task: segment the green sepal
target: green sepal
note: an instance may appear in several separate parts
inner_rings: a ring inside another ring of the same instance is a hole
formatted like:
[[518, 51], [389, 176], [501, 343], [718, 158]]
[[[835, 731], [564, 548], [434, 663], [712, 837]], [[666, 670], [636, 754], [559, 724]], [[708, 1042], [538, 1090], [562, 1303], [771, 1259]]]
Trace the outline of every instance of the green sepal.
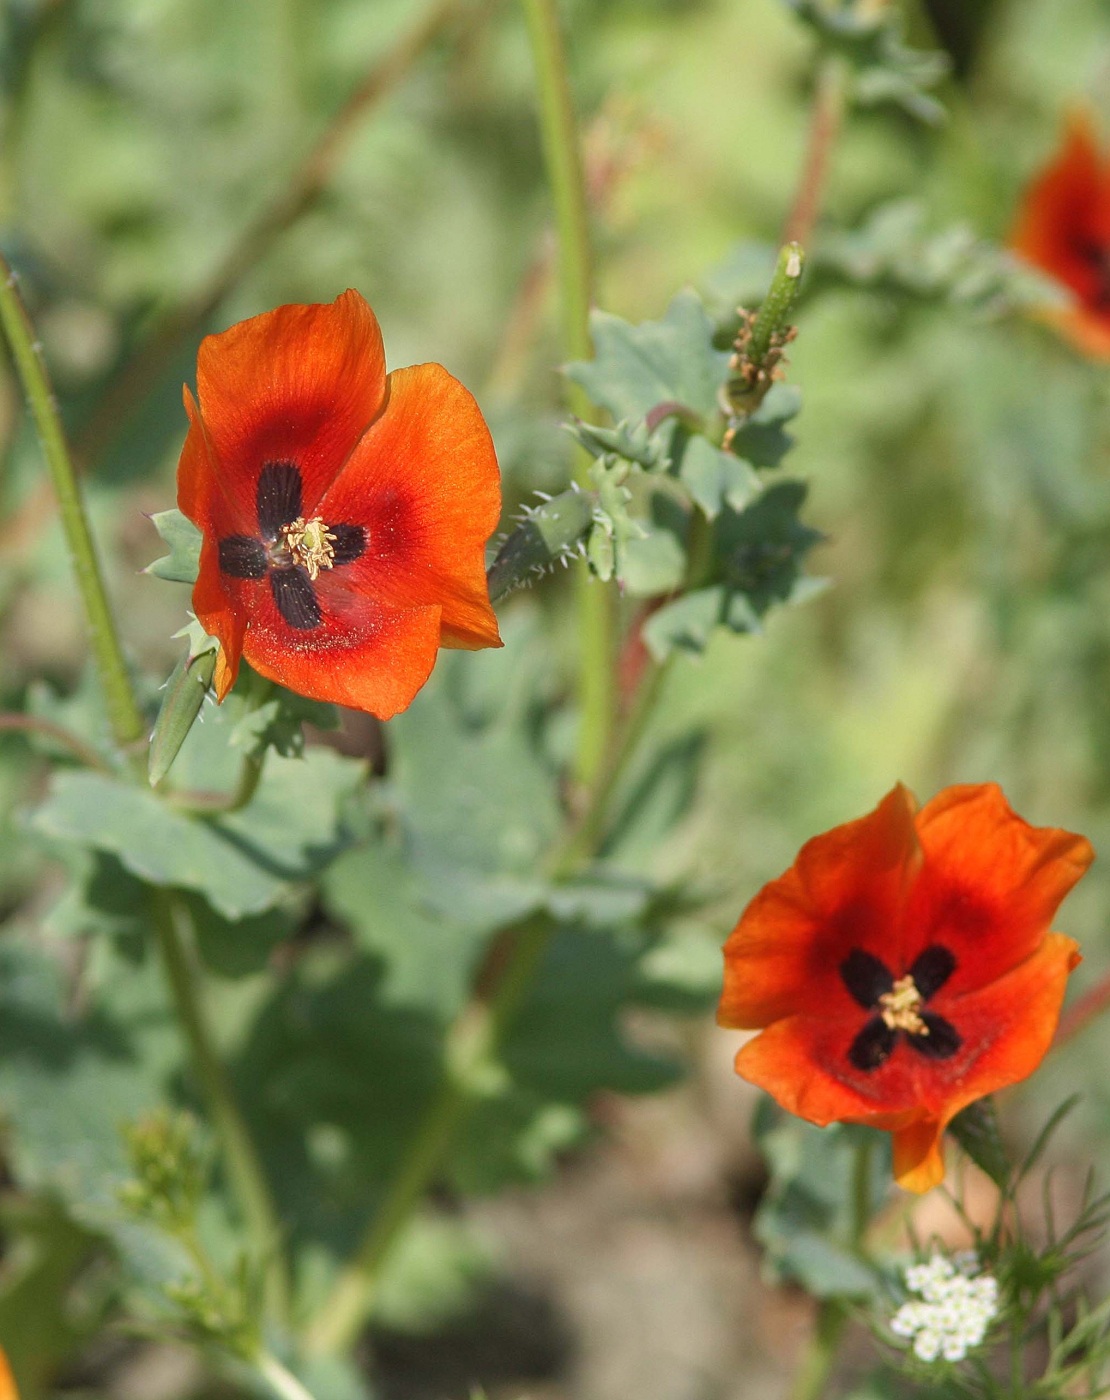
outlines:
[[1006, 1189], [1011, 1173], [1011, 1163], [1002, 1141], [993, 1099], [988, 1096], [972, 1103], [958, 1113], [949, 1125], [949, 1131], [966, 1154], [978, 1166], [1002, 1189]]
[[561, 561], [566, 562], [579, 553], [579, 546], [590, 528], [594, 517], [595, 498], [592, 494], [572, 488], [539, 505], [525, 509], [519, 524], [503, 542], [487, 572], [487, 579], [491, 601], [497, 602], [515, 589], [528, 584]]
[[166, 684], [163, 698], [151, 737], [148, 759], [148, 776], [151, 786], [155, 786], [165, 778], [173, 764], [198, 715], [212, 681], [218, 653], [218, 645], [214, 641], [212, 646], [195, 655], [190, 650], [179, 660]]
[[153, 514], [150, 518], [160, 536], [170, 549], [170, 554], [155, 560], [145, 568], [142, 572], [173, 582], [194, 583], [198, 575], [200, 554], [203, 537], [199, 529], [180, 510], [172, 509]]

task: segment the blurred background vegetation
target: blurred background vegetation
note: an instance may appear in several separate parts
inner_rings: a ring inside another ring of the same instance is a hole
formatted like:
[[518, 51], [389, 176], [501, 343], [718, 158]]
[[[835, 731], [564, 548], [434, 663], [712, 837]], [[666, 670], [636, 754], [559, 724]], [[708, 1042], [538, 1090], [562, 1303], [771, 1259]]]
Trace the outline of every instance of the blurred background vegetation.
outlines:
[[[7, 0], [0, 15], [0, 242], [18, 269], [81, 460], [127, 640], [149, 671], [168, 672], [186, 595], [136, 574], [161, 548], [143, 513], [169, 507], [184, 424], [180, 395], [202, 334], [285, 301], [327, 300], [354, 285], [377, 310], [392, 366], [438, 359], [475, 391], [494, 428], [510, 502], [565, 482], [570, 441], [561, 433], [549, 215], [524, 25], [512, 3], [465, 3], [400, 73], [380, 69], [430, 13], [410, 0]], [[807, 607], [777, 613], [763, 638], [723, 637], [672, 673], [655, 733], [656, 747], [699, 733], [705, 758], [688, 817], [662, 852], [645, 844], [644, 863], [697, 876], [715, 892], [689, 977], [706, 981], [705, 955], [760, 883], [784, 869], [806, 836], [867, 809], [899, 778], [924, 797], [946, 782], [997, 780], [1029, 820], [1077, 829], [1110, 850], [1110, 384], [1105, 366], [1086, 362], [1031, 321], [987, 316], [930, 286], [923, 247], [895, 277], [812, 279], [788, 373], [805, 395], [790, 469], [812, 483], [808, 518], [828, 536], [811, 565], [834, 585]], [[722, 296], [779, 236], [804, 151], [814, 41], [779, 0], [577, 0], [565, 7], [594, 207], [599, 305], [631, 320], [657, 317], [685, 283]], [[694, 1084], [618, 1130], [616, 1162], [566, 1168], [584, 1195], [509, 1200], [491, 1227], [539, 1271], [538, 1294], [517, 1296], [515, 1334], [539, 1337], [514, 1374], [480, 1354], [474, 1374], [561, 1396], [560, 1357], [586, 1354], [572, 1392], [588, 1398], [755, 1395], [788, 1365], [749, 1324], [730, 1337], [725, 1323], [757, 1285], [741, 1229], [718, 1249], [702, 1238], [711, 1202], [749, 1204], [759, 1181], [744, 1140], [750, 1097], [723, 1077], [731, 1039], [704, 1026], [687, 1032], [701, 1068]], [[949, 118], [929, 128], [890, 108], [853, 113], [837, 146], [816, 247], [862, 225], [888, 200], [918, 200], [926, 231], [964, 224], [980, 239], [1004, 243], [1022, 186], [1053, 152], [1068, 107], [1090, 103], [1110, 137], [1110, 5], [1091, 0], [908, 0], [907, 31], [919, 47], [947, 46], [954, 71], [938, 91]], [[79, 612], [35, 443], [8, 368], [0, 369], [0, 709], [19, 712], [44, 679], [65, 695], [78, 685], [84, 658]], [[622, 1359], [590, 1350], [588, 1317], [558, 1290], [585, 1287], [590, 1197], [632, 1190], [645, 1234], [626, 1276], [612, 1275], [637, 1317], [621, 1333]], [[0, 903], [11, 931], [34, 929], [57, 893], [57, 870], [22, 837], [18, 813], [42, 786], [42, 770], [19, 735], [0, 736]], [[1110, 1133], [1110, 1026], [1093, 1028], [1019, 1093], [1014, 1132], [1074, 1088], [1085, 1097], [1062, 1142], [1070, 1152], [1105, 1159]], [[1068, 906], [1064, 926], [1087, 950], [1080, 987], [1107, 969], [1110, 866], [1099, 865]], [[632, 1282], [655, 1269], [675, 1315], [674, 1365], [647, 1365], [642, 1350], [661, 1325]], [[391, 1372], [398, 1394], [461, 1394], [456, 1373], [435, 1374], [396, 1341]], [[541, 606], [562, 617], [568, 672], [574, 641], [561, 577], [505, 611]], [[696, 1264], [666, 1218], [686, 1188], [700, 1205], [686, 1222], [709, 1262]]]

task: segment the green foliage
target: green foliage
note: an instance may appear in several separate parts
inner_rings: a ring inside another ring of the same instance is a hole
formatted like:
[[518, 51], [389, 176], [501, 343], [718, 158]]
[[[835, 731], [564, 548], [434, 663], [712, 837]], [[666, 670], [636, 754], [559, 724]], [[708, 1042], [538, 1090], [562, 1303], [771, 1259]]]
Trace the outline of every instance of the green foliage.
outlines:
[[938, 231], [930, 230], [928, 210], [920, 200], [908, 198], [887, 202], [873, 209], [859, 228], [828, 233], [820, 243], [815, 259], [818, 276], [841, 278], [884, 294], [930, 301], [942, 300], [984, 315], [1002, 316], [1019, 310], [1063, 303], [1061, 288], [1007, 252], [983, 239], [968, 222], [955, 223]]
[[213, 646], [197, 655], [187, 652], [178, 662], [166, 683], [164, 698], [152, 733], [148, 758], [148, 775], [151, 786], [156, 786], [167, 775], [198, 715], [212, 681], [217, 657], [217, 648]]
[[967, 1154], [998, 1186], [1005, 1188], [1010, 1178], [1011, 1165], [1001, 1137], [993, 1101], [989, 1097], [974, 1102], [959, 1113], [949, 1125], [949, 1131]]
[[852, 65], [854, 97], [864, 106], [891, 102], [922, 122], [937, 123], [945, 117], [944, 108], [929, 93], [948, 73], [949, 59], [940, 51], [927, 52], [907, 47], [902, 38], [902, 22], [896, 6], [882, 5], [865, 11], [850, 4], [826, 5], [820, 0], [785, 0], [796, 15], [816, 32], [824, 46], [845, 58]]
[[360, 767], [320, 749], [300, 760], [274, 758], [248, 808], [202, 820], [175, 809], [129, 783], [92, 772], [58, 772], [47, 797], [30, 818], [31, 829], [46, 838], [115, 857], [126, 870], [141, 880], [203, 895], [217, 912], [232, 921], [272, 908], [288, 896], [292, 885], [309, 878], [345, 845], [348, 839], [336, 809], [338, 801], [360, 781]]
[[170, 547], [170, 554], [154, 561], [143, 569], [145, 573], [170, 582], [194, 583], [198, 575], [202, 535], [195, 525], [175, 508], [153, 514], [151, 520], [162, 539]]
[[[616, 578], [630, 596], [669, 600], [648, 619], [642, 634], [655, 659], [662, 662], [673, 650], [702, 652], [716, 628], [753, 633], [773, 603], [795, 602], [812, 595], [815, 583], [800, 574], [805, 555], [822, 537], [797, 518], [805, 493], [799, 482], [765, 485], [758, 470], [777, 467], [793, 441], [783, 428], [801, 407], [797, 391], [779, 383], [760, 390], [748, 411], [734, 413], [724, 397], [730, 355], [717, 349], [714, 325], [697, 294], [689, 290], [675, 298], [662, 321], [631, 325], [614, 316], [594, 314], [595, 360], [567, 368], [598, 405], [620, 419], [615, 429], [576, 423], [574, 436], [595, 459], [590, 471], [597, 498], [585, 556], [601, 581]], [[727, 409], [729, 430], [722, 445]]]
[[[200, 537], [176, 510], [154, 517], [168, 553], [134, 578], [153, 550], [140, 512], [173, 500], [172, 470], [184, 429], [179, 397], [201, 335], [270, 306], [361, 287], [382, 317], [391, 365], [439, 359], [473, 388], [494, 429], [513, 521], [489, 572], [496, 597], [551, 572], [535, 596], [507, 598], [503, 653], [444, 657], [411, 711], [386, 727], [347, 719], [337, 755], [313, 737], [337, 717], [245, 673], [223, 707], [207, 703], [204, 672], [180, 672], [152, 753], [160, 793], [143, 792], [86, 676], [64, 548], [38, 502], [41, 462], [0, 383], [4, 712], [62, 727], [0, 735], [0, 796], [9, 818], [0, 847], [0, 1107], [5, 1129], [0, 1331], [27, 1400], [117, 1392], [135, 1329], [190, 1338], [212, 1363], [197, 1392], [263, 1393], [251, 1366], [225, 1370], [225, 1352], [254, 1346], [261, 1271], [153, 952], [151, 894], [170, 886], [201, 957], [197, 983], [287, 1222], [298, 1318], [314, 1309], [393, 1189], [510, 958], [537, 926], [549, 940], [501, 1042], [467, 1067], [468, 1113], [432, 1176], [433, 1202], [401, 1232], [376, 1284], [378, 1321], [420, 1337], [462, 1314], [497, 1262], [458, 1197], [542, 1180], [596, 1136], [608, 1093], [653, 1093], [675, 1083], [684, 1036], [659, 1018], [704, 1013], [719, 990], [719, 937], [741, 904], [806, 838], [903, 777], [924, 794], [949, 781], [997, 776], [1048, 820], [1108, 838], [1107, 411], [1100, 371], [1021, 318], [1061, 296], [999, 250], [1023, 184], [1052, 145], [1060, 114], [1091, 86], [1104, 39], [1098, 3], [929, 7], [961, 63], [957, 118], [944, 132], [907, 124], [897, 112], [848, 118], [836, 142], [806, 278], [789, 374], [806, 388], [805, 427], [794, 442], [799, 390], [779, 381], [749, 415], [730, 424], [720, 401], [739, 315], [765, 298], [807, 128], [813, 47], [847, 71], [851, 98], [933, 120], [940, 62], [902, 42], [899, 7], [795, 2], [815, 46], [772, 4], [576, 4], [565, 11], [587, 149], [597, 265], [596, 359], [570, 368], [603, 420], [571, 427], [594, 467], [573, 491], [556, 415], [543, 178], [519, 13], [480, 5], [340, 129], [323, 199], [298, 200], [296, 161], [420, 9], [414, 0], [261, 8], [197, 0], [64, 6], [25, 2], [0, 17], [1, 241], [15, 259], [80, 461], [105, 569], [144, 704], [153, 712], [187, 594], [153, 581], [195, 579]], [[1095, 1194], [1054, 1221], [982, 1232], [1013, 1309], [999, 1332], [1026, 1366], [1019, 1386], [1009, 1356], [927, 1374], [895, 1358], [855, 1393], [883, 1399], [1093, 1393], [1106, 1348], [1106, 1309], [1076, 1288], [1079, 1258], [1097, 1246], [1104, 1208]], [[815, 1129], [774, 1116], [759, 1127], [773, 1176], [757, 1222], [771, 1274], [874, 1317], [892, 1261], [862, 1262], [848, 1203], [856, 1130]], [[562, 571], [586, 552], [624, 627], [621, 714], [643, 653], [700, 655], [673, 668], [585, 861], [569, 874], [565, 856], [588, 801], [570, 774], [580, 641]], [[1065, 1150], [1078, 1160], [1105, 1136], [1104, 1045], [1092, 1027], [1089, 1055], [1059, 1050], [1027, 1088], [1025, 1105], [1091, 1086]], [[746, 647], [709, 645], [720, 632], [757, 633], [776, 606], [812, 595], [803, 489], [783, 468], [810, 479], [838, 590]], [[972, 1158], [1029, 1203], [1052, 1158], [1040, 1143], [1006, 1175], [994, 1123], [975, 1105], [953, 1127]], [[267, 1338], [319, 1400], [365, 1400], [370, 1383], [347, 1357], [300, 1363], [279, 1326]], [[1095, 871], [1073, 917], [1094, 976], [1105, 953], [1106, 877]], [[659, 1177], [701, 1150], [660, 1125]], [[297, 216], [267, 241], [243, 241], [275, 198]], [[725, 263], [656, 318], [670, 291], [732, 244]], [[871, 1158], [871, 1207], [886, 1176], [884, 1145]], [[137, 1162], [124, 1131], [162, 1135]], [[735, 1386], [731, 1374], [697, 1373], [701, 1389]], [[628, 1386], [650, 1394], [655, 1376], [629, 1368]], [[582, 1176], [571, 1168], [559, 1183], [571, 1207]], [[592, 1341], [575, 1362], [592, 1391]], [[613, 1343], [606, 1385], [627, 1364]], [[1020, 1104], [1005, 1142], [1023, 1141]]]
[[617, 316], [596, 310], [590, 320], [595, 352], [593, 360], [569, 365], [566, 373], [586, 390], [594, 404], [612, 414], [615, 419], [636, 423], [663, 405], [678, 404], [682, 410], [708, 421], [718, 410], [717, 397], [729, 356], [713, 347], [713, 326], [700, 300], [691, 289], [673, 298], [662, 320], [633, 327]]
[[874, 1264], [861, 1252], [859, 1242], [859, 1169], [863, 1160], [866, 1219], [882, 1199], [890, 1176], [887, 1140], [873, 1130], [836, 1125], [821, 1130], [785, 1114], [765, 1098], [760, 1100], [752, 1130], [770, 1170], [770, 1181], [755, 1218], [755, 1233], [766, 1251], [766, 1260], [775, 1278], [800, 1284], [817, 1298], [868, 1299], [878, 1295], [882, 1280]]
[[516, 527], [502, 542], [487, 574], [491, 601], [498, 602], [514, 589], [530, 583], [559, 564], [567, 565], [576, 555], [594, 517], [591, 497], [573, 487], [552, 499], [546, 499], [523, 510]]

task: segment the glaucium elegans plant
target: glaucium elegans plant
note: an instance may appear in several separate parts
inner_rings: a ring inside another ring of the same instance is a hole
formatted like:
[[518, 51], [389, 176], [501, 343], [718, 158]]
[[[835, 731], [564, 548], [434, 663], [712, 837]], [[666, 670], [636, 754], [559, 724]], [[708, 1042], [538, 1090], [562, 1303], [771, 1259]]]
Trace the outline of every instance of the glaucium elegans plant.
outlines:
[[[0, 319], [43, 442], [89, 627], [98, 704], [74, 697], [24, 726], [51, 743], [52, 780], [28, 820], [71, 882], [55, 919], [79, 930], [80, 958], [13, 937], [0, 951], [0, 993], [14, 1048], [0, 1068], [7, 1162], [19, 1189], [46, 1206], [26, 1235], [38, 1250], [56, 1233], [71, 1254], [48, 1300], [65, 1324], [0, 1337], [0, 1400], [45, 1400], [69, 1358], [119, 1329], [189, 1343], [234, 1392], [304, 1400], [366, 1400], [371, 1392], [359, 1346], [369, 1322], [405, 1288], [404, 1247], [432, 1248], [435, 1280], [466, 1272], [457, 1221], [432, 1203], [540, 1179], [592, 1132], [597, 1094], [653, 1092], [673, 1083], [683, 1066], [627, 1033], [630, 1008], [702, 1012], [718, 997], [721, 1026], [758, 1032], [739, 1047], [736, 1070], [764, 1090], [753, 1127], [769, 1171], [754, 1227], [770, 1274], [811, 1294], [815, 1325], [792, 1394], [813, 1400], [832, 1384], [845, 1325], [855, 1318], [876, 1338], [875, 1395], [1054, 1400], [1104, 1393], [1110, 1302], [1087, 1304], [1077, 1266], [1105, 1225], [1106, 1201], [1088, 1189], [1065, 1224], [1030, 1220], [1026, 1194], [1067, 1103], [1018, 1161], [998, 1127], [990, 1096], [1031, 1075], [1051, 1048], [1078, 945], [1051, 922], [1094, 855], [1085, 837], [1024, 821], [989, 781], [946, 787], [923, 806], [899, 783], [871, 814], [808, 840], [790, 870], [754, 895], [724, 946], [724, 987], [682, 962], [687, 916], [717, 917], [699, 882], [658, 875], [657, 854], [691, 800], [648, 801], [654, 790], [696, 791], [700, 756], [651, 747], [654, 708], [669, 686], [698, 687], [694, 658], [818, 591], [804, 564], [822, 536], [802, 519], [807, 487], [784, 473], [801, 399], [785, 368], [809, 296], [881, 286], [897, 313], [930, 298], [955, 314], [1044, 319], [1094, 362], [1106, 353], [1110, 186], [1091, 120], [1073, 117], [1060, 155], [1028, 189], [1007, 251], [879, 209], [857, 229], [817, 229], [833, 143], [855, 107], [890, 105], [915, 122], [937, 122], [943, 60], [906, 46], [896, 5], [787, 0], [813, 40], [813, 123], [782, 246], [746, 246], [714, 296], [682, 290], [657, 320], [634, 324], [592, 307], [591, 216], [558, 18], [550, 0], [525, 0], [558, 237], [556, 268], [574, 459], [559, 490], [533, 496], [507, 475], [508, 519], [493, 439], [475, 395], [438, 363], [388, 371], [378, 319], [358, 291], [260, 312], [199, 340], [195, 395], [186, 387], [175, 509], [154, 518], [171, 551], [147, 572], [192, 588], [186, 652], [161, 693], [127, 659], [37, 337], [6, 265]], [[919, 1238], [906, 1202], [936, 1186], [948, 1191], [966, 1239]], [[327, 746], [337, 704], [375, 717], [373, 765]], [[976, 1167], [994, 1184], [988, 1211], [965, 1188]], [[71, 1287], [91, 1274], [111, 1281], [74, 1308]]]

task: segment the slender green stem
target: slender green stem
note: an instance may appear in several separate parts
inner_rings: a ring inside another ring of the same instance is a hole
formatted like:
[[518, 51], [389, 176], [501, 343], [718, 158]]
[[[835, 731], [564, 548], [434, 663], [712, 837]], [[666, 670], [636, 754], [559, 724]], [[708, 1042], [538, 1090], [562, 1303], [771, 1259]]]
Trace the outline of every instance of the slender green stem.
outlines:
[[817, 222], [830, 170], [832, 157], [847, 106], [849, 75], [846, 62], [840, 55], [832, 54], [822, 60], [815, 79], [806, 154], [794, 199], [784, 227], [783, 242], [807, 245]]
[[143, 738], [146, 726], [134, 693], [119, 637], [113, 618], [90, 526], [40, 347], [17, 289], [16, 276], [0, 255], [0, 319], [37, 429], [57, 498], [69, 554], [83, 602], [94, 660], [105, 698], [113, 733], [120, 746], [131, 746]]
[[[589, 359], [593, 355], [588, 322], [593, 288], [586, 186], [565, 48], [555, 0], [522, 0], [536, 74], [541, 136], [553, 202], [558, 239], [558, 273], [563, 341], [569, 359]], [[580, 648], [579, 699], [581, 717], [575, 768], [577, 780], [588, 787], [595, 781], [606, 759], [616, 717], [616, 688], [613, 664], [616, 624], [614, 592], [595, 583], [586, 569], [577, 573]], [[589, 400], [577, 385], [568, 388], [568, 408], [578, 417], [589, 414]], [[589, 486], [586, 455], [581, 456], [576, 474], [580, 485]]]
[[[353, 1343], [370, 1312], [381, 1271], [394, 1242], [444, 1162], [455, 1135], [480, 1090], [481, 1069], [491, 1064], [532, 982], [556, 926], [545, 914], [521, 926], [493, 987], [483, 999], [474, 998], [456, 1020], [448, 1034], [448, 1071], [355, 1257], [348, 1264], [305, 1333], [305, 1349], [314, 1355], [341, 1352]], [[594, 787], [591, 804], [565, 844], [555, 850], [548, 866], [552, 879], [567, 878], [596, 852], [604, 838], [611, 793], [629, 762], [659, 695], [664, 668], [656, 668], [644, 683], [612, 762]]]
[[819, 1306], [814, 1331], [805, 1355], [789, 1391], [789, 1400], [818, 1400], [824, 1390], [835, 1361], [847, 1321], [847, 1316], [841, 1303], [830, 1299], [822, 1302]]
[[353, 1259], [343, 1269], [327, 1301], [305, 1333], [305, 1349], [310, 1354], [327, 1354], [345, 1351], [354, 1342], [370, 1310], [381, 1268], [394, 1242], [437, 1171], [470, 1102], [465, 1084], [454, 1077], [445, 1078], [428, 1108], [421, 1127]]
[[[847, 1309], [841, 1299], [823, 1299], [819, 1305], [813, 1333], [806, 1352], [789, 1393], [790, 1400], [819, 1400], [834, 1366], [848, 1319]], [[870, 1135], [861, 1137], [855, 1149], [851, 1183], [851, 1235], [853, 1247], [862, 1251], [872, 1212], [871, 1180], [874, 1142]]]
[[268, 1352], [262, 1352], [257, 1357], [254, 1364], [257, 1371], [281, 1400], [315, 1400], [310, 1391], [279, 1361]]
[[640, 741], [674, 661], [673, 652], [662, 665], [654, 665], [642, 681], [631, 710], [617, 742], [611, 749], [596, 784], [595, 796], [578, 823], [568, 834], [565, 844], [556, 851], [551, 863], [552, 874], [557, 878], [567, 875], [597, 852], [608, 825], [617, 793], [618, 781]]
[[102, 756], [81, 738], [57, 723], [36, 716], [19, 713], [0, 713], [0, 732], [14, 732], [37, 733], [67, 748], [77, 758], [87, 766], [103, 772], [110, 771]]
[[281, 1254], [281, 1227], [272, 1202], [269, 1190], [225, 1068], [214, 1050], [212, 1035], [203, 1013], [197, 989], [199, 976], [185, 923], [185, 911], [171, 891], [151, 889], [155, 930], [175, 1010], [191, 1048], [193, 1065], [221, 1140], [231, 1183], [241, 1206], [257, 1257], [267, 1263], [267, 1300], [275, 1317], [286, 1321], [289, 1307], [288, 1285]]

